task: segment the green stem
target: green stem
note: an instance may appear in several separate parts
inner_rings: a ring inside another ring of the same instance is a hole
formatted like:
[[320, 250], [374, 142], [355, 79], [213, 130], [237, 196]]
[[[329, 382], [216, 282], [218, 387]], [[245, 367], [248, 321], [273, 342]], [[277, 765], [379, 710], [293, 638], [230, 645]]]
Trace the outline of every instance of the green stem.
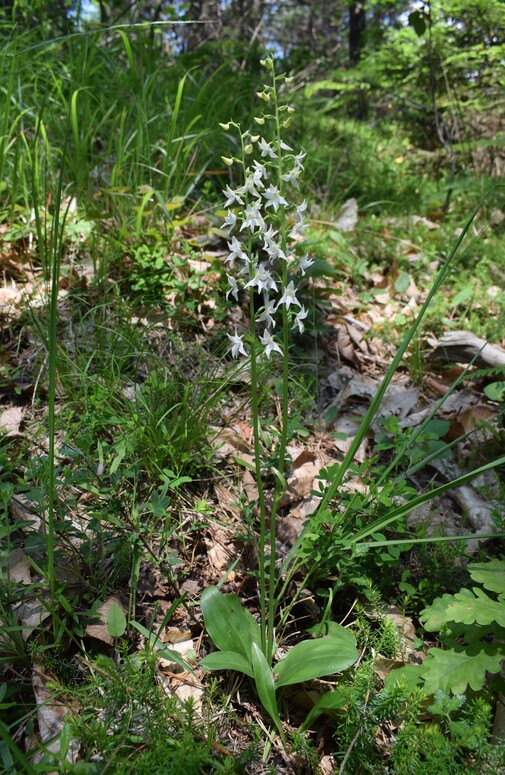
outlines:
[[56, 499], [55, 440], [55, 416], [57, 365], [57, 338], [58, 298], [64, 225], [68, 211], [68, 207], [60, 224], [60, 210], [62, 202], [63, 184], [63, 174], [69, 130], [69, 123], [67, 123], [66, 133], [55, 201], [55, 212], [53, 224], [52, 246], [51, 286], [49, 313], [48, 342], [48, 379], [49, 383], [48, 388], [48, 497], [46, 542], [47, 550], [47, 573], [52, 607], [53, 633], [56, 639], [58, 624], [55, 610], [57, 593], [57, 588], [55, 574], [55, 503]]
[[251, 353], [250, 364], [251, 386], [251, 399], [253, 418], [253, 430], [256, 484], [258, 489], [259, 523], [258, 568], [259, 576], [261, 647], [266, 656], [266, 633], [267, 629], [266, 610], [265, 554], [266, 524], [266, 512], [261, 467], [261, 454], [260, 429], [257, 370], [257, 356], [256, 351], [257, 341], [255, 324], [254, 293], [252, 288], [249, 288], [249, 306], [251, 325]]
[[[285, 488], [285, 480], [284, 475], [286, 450], [288, 437], [289, 409], [289, 319], [287, 307], [283, 304], [282, 313], [283, 341], [282, 405], [281, 435], [279, 444], [277, 468], [278, 472], [270, 518], [270, 551], [268, 597], [268, 631], [267, 658], [271, 663], [274, 653], [274, 621], [276, 606], [276, 520], [278, 505]], [[274, 113], [276, 124], [276, 133], [277, 145], [279, 190], [282, 197], [284, 193], [284, 182], [282, 178], [282, 161], [281, 134], [275, 76], [273, 73], [273, 82], [272, 95], [274, 102]], [[282, 205], [280, 221], [281, 245], [283, 252], [287, 251], [287, 233], [285, 211]], [[282, 282], [283, 292], [288, 284], [288, 268], [286, 260], [283, 265]]]
[[[249, 307], [251, 342], [250, 372], [251, 382], [251, 405], [253, 417], [253, 431], [255, 470], [255, 475], [258, 492], [259, 523], [258, 562], [260, 613], [261, 649], [266, 656], [267, 630], [266, 587], [265, 570], [266, 520], [266, 509], [261, 467], [261, 446], [260, 433], [261, 429], [259, 411], [257, 347], [257, 338], [255, 321], [254, 290], [252, 286], [249, 290]], [[245, 177], [246, 165], [246, 155], [244, 143], [244, 137], [239, 127], [241, 147], [242, 164]], [[251, 257], [253, 248], [251, 235], [249, 235], [247, 250], [249, 257]], [[248, 194], [245, 197], [246, 207], [248, 202]]]

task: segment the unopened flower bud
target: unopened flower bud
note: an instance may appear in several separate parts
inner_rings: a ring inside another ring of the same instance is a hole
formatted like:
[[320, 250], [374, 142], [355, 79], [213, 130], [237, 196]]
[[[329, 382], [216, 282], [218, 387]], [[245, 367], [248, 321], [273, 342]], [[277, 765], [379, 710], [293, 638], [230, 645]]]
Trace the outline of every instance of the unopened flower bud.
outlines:
[[282, 123], [282, 127], [284, 128], [288, 128], [292, 121], [291, 117], [289, 117]]
[[233, 158], [229, 157], [226, 157], [222, 156], [221, 158], [224, 163], [229, 166], [233, 165]]
[[265, 118], [261, 117], [254, 117], [253, 121], [254, 120], [258, 125], [262, 125], [261, 126], [265, 124]]
[[248, 143], [244, 148], [245, 153], [248, 154], [252, 153], [253, 151], [253, 147], [252, 143]]
[[250, 135], [250, 139], [252, 143], [254, 143], [258, 141], [260, 137], [260, 135]]
[[230, 122], [226, 123], [219, 123], [219, 125], [224, 131], [228, 131], [230, 127]]
[[257, 96], [262, 100], [266, 102], [268, 102], [270, 101], [270, 97], [267, 93], [263, 91], [264, 92], [257, 92]]

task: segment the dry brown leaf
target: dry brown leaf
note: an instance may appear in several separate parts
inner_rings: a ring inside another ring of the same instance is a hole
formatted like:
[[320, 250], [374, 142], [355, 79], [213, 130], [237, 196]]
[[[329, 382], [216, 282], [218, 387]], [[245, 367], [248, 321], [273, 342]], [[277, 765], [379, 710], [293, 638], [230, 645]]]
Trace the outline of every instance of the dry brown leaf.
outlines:
[[225, 458], [237, 454], [237, 452], [248, 454], [251, 452], [251, 446], [241, 435], [231, 428], [224, 428], [211, 438], [211, 443], [214, 448], [216, 455], [220, 458]]
[[358, 204], [356, 198], [349, 198], [342, 206], [338, 215], [332, 226], [342, 232], [347, 232], [354, 231], [358, 220]]
[[331, 775], [336, 772], [336, 762], [335, 758], [331, 755], [325, 755], [320, 759], [319, 766], [319, 770], [322, 775]]
[[404, 667], [409, 662], [399, 659], [388, 658], [378, 655], [374, 661], [373, 668], [374, 673], [384, 682], [387, 676], [394, 670]]
[[435, 230], [440, 228], [440, 224], [430, 220], [423, 216], [412, 215], [410, 219], [412, 224], [416, 225], [420, 223], [425, 226], [429, 230]]
[[316, 455], [313, 451], [309, 449], [304, 447], [300, 448], [296, 448], [291, 445], [287, 447], [288, 454], [289, 453], [293, 459], [293, 462], [291, 467], [293, 471], [297, 469], [303, 465], [308, 462], [316, 462]]
[[[325, 409], [326, 415], [331, 408], [336, 415], [350, 398], [366, 399], [371, 401], [376, 394], [380, 386], [380, 381], [366, 375], [356, 374], [346, 381], [344, 377], [340, 382], [338, 372], [328, 378], [330, 384], [341, 382], [341, 387], [337, 395]], [[373, 426], [376, 430], [379, 426], [378, 419], [395, 415], [402, 420], [415, 408], [419, 397], [419, 388], [410, 388], [396, 382], [388, 387], [380, 406], [377, 418]], [[354, 416], [358, 413], [354, 411]]]
[[424, 653], [418, 650], [415, 645], [417, 638], [415, 627], [412, 619], [402, 614], [396, 606], [391, 605], [386, 607], [385, 612], [385, 617], [393, 622], [400, 636], [401, 648], [403, 654], [409, 662], [418, 662], [424, 659]]
[[[459, 391], [455, 391], [445, 400], [443, 404], [437, 412], [436, 417], [440, 419], [450, 419], [468, 408], [472, 407], [478, 402], [478, 398], [473, 390], [469, 389], [464, 389]], [[411, 427], [415, 427], [421, 424], [432, 411], [437, 402], [434, 402], [417, 412], [410, 414], [406, 417], [400, 419], [399, 424], [401, 428]]]
[[113, 605], [119, 606], [124, 613], [124, 610], [121, 602], [116, 596], [111, 596], [98, 608], [96, 613], [100, 617], [97, 623], [87, 625], [85, 632], [86, 636], [99, 640], [109, 645], [113, 645], [114, 639], [109, 633], [107, 629], [107, 622], [110, 610]]
[[314, 480], [324, 466], [323, 462], [317, 459], [314, 461], [309, 461], [298, 467], [287, 480], [287, 490], [282, 496], [279, 502], [280, 509], [293, 502], [301, 500], [307, 496], [313, 488]]
[[[472, 438], [472, 443], [482, 443], [487, 439], [492, 438], [494, 434], [491, 425], [496, 417], [496, 413], [490, 407], [483, 405], [474, 405], [460, 412], [452, 419], [450, 429], [447, 435], [447, 440], [452, 441], [467, 433], [474, 431]], [[486, 425], [475, 432], [476, 427], [484, 424]]]
[[290, 516], [294, 519], [303, 521], [316, 511], [321, 501], [319, 497], [313, 495], [309, 495], [300, 503], [290, 510]]
[[34, 598], [29, 598], [12, 607], [18, 621], [22, 628], [22, 636], [25, 641], [32, 635], [33, 631], [37, 628], [46, 620], [51, 616], [46, 605]]
[[193, 259], [189, 258], [187, 261], [189, 267], [196, 273], [205, 273], [211, 269], [211, 264], [207, 261], [200, 259]]
[[[38, 728], [41, 741], [48, 750], [54, 753], [60, 753], [60, 745], [59, 736], [66, 721], [66, 717], [70, 712], [70, 708], [55, 700], [53, 695], [47, 687], [49, 683], [56, 684], [56, 678], [46, 673], [40, 664], [35, 663], [32, 678], [32, 685], [37, 705]], [[67, 753], [66, 760], [72, 763], [76, 763], [80, 745], [74, 740], [70, 740]]]
[[291, 515], [284, 517], [279, 517], [276, 521], [276, 537], [280, 544], [281, 553], [285, 555], [293, 546], [302, 532], [304, 520], [301, 518], [294, 517]]
[[32, 581], [31, 568], [30, 564], [23, 550], [19, 548], [14, 548], [8, 557], [8, 562], [7, 579], [14, 582], [25, 585], [29, 585]]
[[382, 418], [391, 416], [395, 416], [401, 419], [405, 418], [415, 407], [419, 399], [420, 389], [416, 387], [410, 388], [397, 384], [391, 384], [388, 388], [385, 394], [380, 407], [379, 413]]
[[[194, 663], [195, 659], [194, 641], [190, 637], [189, 639], [170, 644], [169, 648], [173, 651], [178, 653], [188, 664]], [[177, 674], [186, 672], [182, 666], [178, 662], [174, 661], [169, 658], [159, 657], [158, 659], [158, 663], [161, 669]]]
[[237, 493], [224, 486], [223, 484], [217, 483], [214, 486], [214, 491], [217, 497], [220, 509], [231, 514], [233, 518], [238, 518], [241, 513], [241, 509]]
[[185, 629], [173, 626], [166, 628], [162, 636], [162, 642], [167, 643], [174, 644], [183, 642], [188, 641], [191, 637], [191, 631], [185, 627]]
[[20, 427], [22, 421], [26, 410], [21, 407], [13, 406], [3, 411], [0, 415], [0, 429], [4, 432], [7, 437], [19, 435]]
[[236, 551], [233, 542], [233, 535], [232, 531], [210, 520], [208, 526], [208, 535], [205, 536], [205, 541], [209, 563], [216, 576], [220, 577], [224, 568], [229, 566], [236, 555]]
[[337, 345], [340, 356], [351, 362], [356, 362], [356, 345], [350, 334], [349, 328], [345, 325], [340, 325], [337, 332]]
[[244, 492], [246, 495], [249, 502], [257, 501], [259, 496], [256, 480], [252, 472], [246, 467], [242, 476], [242, 484]]
[[[353, 414], [351, 417], [344, 415], [340, 415], [332, 425], [332, 430], [335, 434], [331, 440], [331, 445], [344, 454], [348, 451], [361, 424], [353, 418], [357, 415]], [[362, 463], [365, 458], [368, 444], [367, 439], [364, 439], [356, 453], [354, 459]]]
[[174, 692], [181, 702], [185, 703], [189, 700], [192, 700], [192, 709], [197, 715], [201, 715], [202, 701], [204, 693], [204, 688], [193, 682], [187, 681], [188, 682], [182, 681], [175, 687]]

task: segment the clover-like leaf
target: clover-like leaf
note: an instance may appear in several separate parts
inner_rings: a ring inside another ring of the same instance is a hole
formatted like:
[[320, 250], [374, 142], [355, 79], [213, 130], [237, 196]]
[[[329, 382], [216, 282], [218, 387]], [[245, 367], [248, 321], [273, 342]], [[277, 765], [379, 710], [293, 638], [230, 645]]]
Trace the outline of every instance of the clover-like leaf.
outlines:
[[243, 607], [237, 595], [231, 594], [224, 595], [214, 586], [210, 586], [203, 593], [201, 597], [201, 607], [207, 631], [216, 647], [225, 652], [235, 652], [243, 657], [250, 665], [252, 644], [255, 643], [259, 646], [261, 642], [261, 635], [259, 626], [252, 614]]
[[283, 659], [278, 662], [274, 668], [278, 676], [276, 682], [277, 687], [299, 683], [323, 676], [341, 672], [353, 664], [357, 659], [359, 655], [355, 645], [347, 635], [304, 641], [294, 646]]

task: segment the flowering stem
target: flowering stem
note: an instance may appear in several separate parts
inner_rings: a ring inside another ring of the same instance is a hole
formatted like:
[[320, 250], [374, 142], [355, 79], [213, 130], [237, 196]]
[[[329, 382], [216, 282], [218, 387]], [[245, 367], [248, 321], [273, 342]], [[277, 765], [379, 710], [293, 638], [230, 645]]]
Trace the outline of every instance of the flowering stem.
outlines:
[[[276, 519], [280, 500], [286, 488], [285, 475], [285, 461], [289, 428], [289, 327], [292, 322], [291, 304], [297, 309], [294, 327], [303, 332], [303, 321], [307, 313], [296, 296], [294, 280], [290, 280], [291, 267], [303, 275], [312, 262], [307, 256], [300, 259], [289, 253], [290, 240], [304, 235], [306, 202], [296, 207], [294, 226], [289, 225], [288, 201], [285, 197], [287, 185], [299, 189], [297, 179], [303, 167], [303, 153], [294, 154], [282, 139], [281, 130], [288, 126], [291, 107], [278, 104], [277, 82], [286, 76], [275, 76], [273, 61], [269, 58], [263, 62], [271, 73], [272, 81], [258, 96], [272, 107], [267, 114], [253, 119], [259, 127], [273, 121], [274, 136], [272, 143], [248, 130], [244, 132], [233, 122], [221, 125], [226, 132], [232, 124], [240, 133], [241, 157], [222, 157], [227, 166], [237, 162], [243, 167], [244, 184], [235, 190], [227, 186], [224, 190], [228, 212], [225, 222], [230, 240], [227, 262], [238, 263], [241, 268], [237, 276], [228, 274], [229, 288], [227, 295], [238, 300], [239, 285], [248, 290], [251, 351], [250, 364], [251, 386], [251, 400], [256, 482], [258, 491], [259, 537], [257, 543], [260, 608], [261, 649], [270, 664], [274, 655], [274, 622], [277, 602], [276, 553]], [[262, 453], [258, 387], [259, 358], [271, 358], [272, 353], [282, 354], [282, 417], [275, 464], [271, 469], [276, 478], [269, 523], [266, 506], [261, 457]], [[236, 329], [234, 335], [229, 334], [232, 356], [246, 355], [243, 337]], [[282, 347], [274, 337], [276, 313], [282, 321]], [[255, 301], [262, 292], [264, 303], [258, 312], [255, 308]], [[251, 156], [256, 148], [256, 157], [248, 166], [246, 157]], [[241, 233], [245, 231], [247, 241], [241, 240]], [[258, 323], [262, 323], [263, 334], [258, 331]], [[265, 559], [267, 550], [269, 554], [268, 564]], [[290, 168], [282, 169], [287, 162]]]

